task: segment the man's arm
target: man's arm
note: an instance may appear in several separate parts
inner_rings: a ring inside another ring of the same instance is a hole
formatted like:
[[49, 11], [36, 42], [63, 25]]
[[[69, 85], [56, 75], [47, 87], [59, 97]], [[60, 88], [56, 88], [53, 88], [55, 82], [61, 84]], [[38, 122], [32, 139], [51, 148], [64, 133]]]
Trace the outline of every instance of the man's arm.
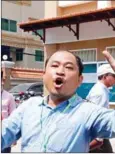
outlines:
[[115, 60], [109, 52], [105, 50], [105, 51], [102, 52], [105, 57], [110, 64], [114, 71], [115, 71]]
[[108, 102], [107, 101], [107, 97], [105, 96], [106, 95], [100, 92], [100, 94], [97, 93], [95, 96], [92, 92], [92, 94], [87, 96], [87, 100], [90, 101], [90, 102], [100, 106], [108, 108], [109, 106]]
[[10, 115], [12, 111], [16, 109], [16, 103], [13, 96], [10, 94], [9, 102], [8, 106], [9, 104], [8, 109], [8, 114]]
[[92, 107], [91, 108], [93, 107], [93, 109], [90, 109], [90, 105], [89, 104], [89, 109], [93, 111], [91, 111], [92, 113], [88, 116], [90, 116], [87, 123], [86, 124], [86, 128], [90, 131], [91, 135], [91, 141], [96, 138], [115, 138], [115, 110], [109, 109], [104, 108], [97, 105], [91, 104]]
[[[93, 96], [92, 94], [89, 98], [91, 101], [92, 102], [95, 104], [100, 105], [100, 106], [108, 108], [109, 105], [105, 96], [104, 95], [100, 93], [101, 94], [95, 95]], [[100, 147], [103, 143], [103, 139], [102, 139], [99, 141], [98, 139], [94, 139], [94, 140], [90, 142], [90, 150], [97, 149], [95, 148], [100, 148]]]
[[91, 143], [90, 141], [90, 151], [92, 151], [92, 150], [100, 148], [103, 144], [103, 139], [100, 139], [100, 142], [98, 139], [94, 139]]
[[12, 112], [10, 116], [2, 121], [2, 130], [1, 141], [2, 145], [1, 143], [1, 149], [3, 150], [5, 148], [10, 146], [17, 140], [21, 137], [21, 131], [22, 121], [23, 115], [25, 111], [26, 107], [28, 107], [29, 103], [30, 102], [26, 101], [24, 103], [20, 105], [17, 109]]

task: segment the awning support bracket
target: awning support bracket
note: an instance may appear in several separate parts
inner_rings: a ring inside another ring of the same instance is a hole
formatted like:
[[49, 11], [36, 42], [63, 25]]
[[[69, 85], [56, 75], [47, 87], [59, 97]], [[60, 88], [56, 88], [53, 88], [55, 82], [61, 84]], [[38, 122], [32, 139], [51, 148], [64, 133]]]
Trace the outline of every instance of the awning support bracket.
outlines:
[[67, 25], [65, 26], [69, 28], [69, 31], [71, 31], [74, 33], [74, 37], [75, 35], [78, 41], [79, 39], [79, 23], [77, 23], [76, 26], [76, 31], [70, 26], [72, 25]]
[[45, 43], [45, 35], [46, 37], [45, 33], [45, 29], [43, 29], [43, 36], [36, 31], [38, 30], [32, 30], [35, 34], [39, 36], [41, 40]]
[[105, 19], [105, 20], [108, 24], [110, 26], [114, 29], [112, 30], [115, 31], [115, 25], [113, 25], [113, 23], [109, 20], [111, 19]]

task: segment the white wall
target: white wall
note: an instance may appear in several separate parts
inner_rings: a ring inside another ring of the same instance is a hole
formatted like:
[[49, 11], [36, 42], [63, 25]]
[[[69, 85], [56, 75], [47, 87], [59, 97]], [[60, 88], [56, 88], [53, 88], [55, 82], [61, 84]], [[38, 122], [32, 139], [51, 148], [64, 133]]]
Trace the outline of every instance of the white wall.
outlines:
[[[17, 67], [32, 68], [43, 69], [43, 62], [35, 61], [35, 56], [27, 55], [24, 54], [23, 57], [23, 61], [16, 61], [16, 65]], [[25, 48], [23, 52], [26, 53], [35, 54], [35, 50], [38, 50], [34, 48]]]
[[[93, 39], [104, 38], [115, 37], [115, 32], [111, 26], [108, 26], [108, 23], [104, 21], [100, 22], [102, 21], [95, 21], [97, 22], [92, 22], [80, 24], [79, 38], [80, 42], [82, 40], [89, 40]], [[56, 43], [69, 42], [77, 41], [77, 39], [74, 35], [72, 31], [71, 30], [70, 32], [68, 28], [64, 26], [62, 29], [62, 27], [52, 28], [46, 30], [46, 44]], [[113, 24], [115, 23], [115, 19], [111, 19], [111, 20]], [[72, 25], [73, 28], [75, 28], [75, 25]]]
[[[5, 1], [2, 1], [2, 18], [11, 19], [17, 21], [17, 23], [26, 22], [28, 21], [28, 17], [37, 18], [37, 19], [44, 18], [44, 1], [31, 1], [31, 6], [29, 6], [21, 5]], [[18, 32], [22, 33], [23, 32], [18, 26]], [[26, 34], [25, 32], [24, 34]]]
[[93, 83], [97, 82], [97, 74], [95, 73], [83, 73], [83, 78], [84, 76], [83, 81], [83, 83]]
[[[21, 5], [5, 1], [2, 1], [2, 18], [4, 18], [14, 20], [18, 22], [16, 23], [26, 22], [28, 21], [28, 17], [36, 18], [37, 19], [44, 18], [44, 2], [46, 1], [31, 1], [31, 6], [29, 6]], [[43, 62], [41, 62], [35, 61], [35, 57], [33, 56], [24, 55], [24, 60], [19, 62], [20, 61], [16, 61], [16, 66], [32, 68], [43, 68]], [[27, 33], [29, 32], [24, 32], [23, 30], [18, 27], [17, 28], [17, 32], [21, 35], [27, 36], [28, 38], [31, 37], [35, 37], [31, 35], [32, 33], [33, 32]], [[35, 54], [35, 49], [29, 48], [25, 48], [24, 52], [31, 53]], [[6, 32], [9, 33], [15, 33], [13, 32]], [[39, 37], [35, 38], [38, 39], [38, 38]]]
[[20, 9], [19, 5], [16, 5], [16, 4], [4, 1], [2, 1], [1, 6], [2, 11], [1, 9], [2, 13], [2, 18], [10, 19], [18, 21], [20, 20]]
[[5, 17], [10, 19], [11, 18], [15, 20], [22, 21], [20, 20], [25, 20], [25, 18], [27, 22], [28, 17], [39, 18], [37, 19], [45, 17], [44, 16], [44, 1], [31, 1], [31, 5], [30, 6], [22, 5], [17, 4], [5, 1], [2, 1], [2, 17]]
[[99, 9], [109, 7], [111, 7], [111, 0], [107, 0], [101, 1], [98, 0], [97, 7]]
[[81, 0], [77, 1], [61, 1], [59, 0], [58, 2], [58, 6], [61, 7], [65, 7], [79, 4], [87, 3], [92, 1], [94, 0], [86, 1], [82, 1], [84, 0], [80, 1]]
[[[95, 0], [85, 1], [87, 0], [83, 0], [79, 1], [81, 0], [75, 1], [61, 1], [59, 0], [58, 2], [58, 6], [61, 7], [68, 7], [74, 5], [84, 4], [87, 3], [92, 2]], [[108, 7], [112, 6], [111, 5], [111, 0], [97, 0], [97, 7], [98, 9]]]

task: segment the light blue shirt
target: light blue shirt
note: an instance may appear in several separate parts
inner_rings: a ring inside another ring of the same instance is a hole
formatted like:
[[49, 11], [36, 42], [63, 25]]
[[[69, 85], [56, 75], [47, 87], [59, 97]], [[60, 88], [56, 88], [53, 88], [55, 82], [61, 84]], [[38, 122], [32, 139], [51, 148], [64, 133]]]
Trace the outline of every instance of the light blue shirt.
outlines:
[[89, 93], [86, 98], [87, 98], [87, 100], [91, 101], [97, 104], [98, 105], [99, 105], [103, 107], [109, 108], [109, 95], [110, 91], [109, 90], [102, 82], [98, 81], [91, 89]]
[[11, 115], [7, 120], [3, 120], [2, 127], [2, 149], [10, 145], [15, 141], [21, 137], [22, 138], [21, 148], [22, 152], [89, 152], [89, 145], [90, 141], [97, 137], [104, 138], [108, 138], [115, 137], [115, 111], [113, 110], [102, 108], [94, 104], [86, 102], [82, 99], [76, 95], [73, 95], [73, 97], [67, 101], [63, 102], [56, 107], [52, 107], [47, 104], [48, 97], [44, 98], [39, 97], [31, 98], [18, 107]]

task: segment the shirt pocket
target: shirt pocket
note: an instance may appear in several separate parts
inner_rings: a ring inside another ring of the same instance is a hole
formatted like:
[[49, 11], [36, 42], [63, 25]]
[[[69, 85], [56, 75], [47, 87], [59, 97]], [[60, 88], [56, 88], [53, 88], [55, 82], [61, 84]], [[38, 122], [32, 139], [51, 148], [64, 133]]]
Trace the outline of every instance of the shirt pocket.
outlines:
[[[63, 150], [66, 149], [67, 149], [69, 144], [68, 144], [71, 140], [74, 133], [75, 125], [76, 124], [70, 124], [67, 122], [66, 121], [66, 126], [63, 122], [61, 125], [59, 124], [56, 125], [56, 129], [55, 130], [52, 134], [50, 140], [49, 138], [49, 142], [47, 146], [47, 152], [67, 152]], [[64, 146], [66, 145], [66, 147]], [[66, 144], [65, 143], [66, 141]]]

